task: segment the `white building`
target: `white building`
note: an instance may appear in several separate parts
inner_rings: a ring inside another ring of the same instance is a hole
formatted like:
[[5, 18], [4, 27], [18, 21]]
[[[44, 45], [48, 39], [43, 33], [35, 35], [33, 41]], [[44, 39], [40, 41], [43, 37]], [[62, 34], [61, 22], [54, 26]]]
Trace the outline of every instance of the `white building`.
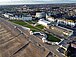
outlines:
[[53, 17], [49, 16], [46, 14], [46, 19], [51, 22], [54, 22], [55, 20]]
[[66, 19], [55, 19], [53, 17], [49, 16], [46, 14], [46, 19], [51, 22], [55, 22], [57, 20], [57, 21], [56, 25], [61, 24], [67, 26], [68, 25], [72, 27], [74, 27], [76, 24], [74, 21]]
[[9, 15], [8, 14], [4, 14], [3, 13], [4, 17], [9, 18]]
[[44, 20], [45, 19], [40, 19], [38, 22], [38, 24], [40, 24], [46, 27], [48, 27], [49, 26], [51, 22]]
[[12, 15], [14, 14], [7, 13], [3, 14], [4, 17], [9, 18], [10, 16], [14, 16]]
[[32, 16], [24, 16], [26, 17], [22, 17], [22, 21], [23, 20], [27, 21], [32, 20]]
[[40, 18], [47, 16], [46, 15], [46, 13], [44, 12], [37, 12], [35, 17]]
[[27, 21], [32, 20], [32, 16], [30, 15], [24, 15], [26, 16], [20, 15], [16, 15], [5, 13], [7, 14], [3, 14], [5, 17], [10, 19], [11, 20], [15, 20], [13, 19], [18, 20], [23, 20]]
[[52, 17], [48, 17], [47, 20], [51, 22], [54, 22], [56, 20]]
[[72, 27], [74, 27], [76, 25], [72, 20], [68, 21], [70, 20], [66, 20], [62, 19], [63, 20], [58, 20], [58, 24], [62, 24], [67, 26], [68, 25]]

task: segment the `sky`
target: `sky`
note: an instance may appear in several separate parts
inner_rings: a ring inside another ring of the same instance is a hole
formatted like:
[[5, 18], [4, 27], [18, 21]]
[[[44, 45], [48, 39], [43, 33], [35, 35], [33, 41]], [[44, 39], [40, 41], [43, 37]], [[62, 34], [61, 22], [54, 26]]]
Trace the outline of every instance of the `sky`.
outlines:
[[19, 4], [45, 4], [58, 3], [76, 3], [76, 0], [0, 0], [0, 5], [6, 5]]

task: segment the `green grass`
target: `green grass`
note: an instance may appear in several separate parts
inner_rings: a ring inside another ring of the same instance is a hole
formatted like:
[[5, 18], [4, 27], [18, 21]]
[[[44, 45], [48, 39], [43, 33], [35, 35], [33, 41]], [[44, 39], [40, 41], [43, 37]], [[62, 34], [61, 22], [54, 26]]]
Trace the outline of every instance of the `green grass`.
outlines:
[[35, 27], [37, 27], [41, 29], [44, 29], [44, 26], [40, 25], [36, 25]]
[[28, 23], [33, 24], [35, 22], [31, 21], [27, 21]]
[[[36, 28], [44, 29], [43, 28], [45, 27], [41, 25], [36, 25], [38, 26], [34, 27], [23, 21], [19, 20], [10, 20], [10, 21], [23, 26], [30, 28], [32, 32], [33, 30], [33, 32], [42, 31]], [[57, 38], [50, 34], [47, 34], [48, 37], [47, 38], [48, 41], [56, 42], [60, 42], [60, 39]]]
[[10, 21], [23, 26], [30, 28], [33, 32], [38, 31], [40, 30], [38, 30], [34, 27], [30, 25], [23, 21], [19, 20], [10, 20]]
[[33, 24], [39, 22], [36, 20], [37, 21], [33, 21], [29, 20], [31, 21], [27, 21], [28, 23]]
[[[42, 30], [43, 28], [44, 30], [44, 26], [43, 26], [39, 24], [34, 27], [38, 28]], [[36, 21], [26, 21], [30, 24], [36, 24], [37, 23], [37, 19]]]
[[59, 41], [61, 40], [56, 37], [52, 35], [48, 34], [47, 35], [47, 39], [48, 41], [57, 42], [61, 42]]
[[18, 20], [8, 20], [10, 21], [23, 26], [27, 25], [27, 23], [22, 22], [24, 21]]

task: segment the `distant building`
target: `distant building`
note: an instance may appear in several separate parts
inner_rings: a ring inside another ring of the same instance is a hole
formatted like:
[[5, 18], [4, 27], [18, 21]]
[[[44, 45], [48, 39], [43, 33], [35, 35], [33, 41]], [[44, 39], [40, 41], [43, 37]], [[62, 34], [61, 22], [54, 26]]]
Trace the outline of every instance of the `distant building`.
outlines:
[[76, 24], [73, 20], [71, 20], [65, 19], [67, 20], [63, 19], [58, 20], [60, 19], [56, 20], [58, 21], [58, 24], [62, 24], [62, 25], [74, 27]]
[[66, 26], [75, 27], [76, 25], [76, 24], [73, 20], [65, 19], [59, 19], [61, 18], [57, 19], [52, 18], [54, 17], [48, 16], [46, 13], [46, 19], [51, 22], [55, 22], [57, 26], [58, 24]]
[[46, 27], [49, 27], [51, 23], [51, 22], [44, 20], [45, 19], [40, 19], [38, 22], [38, 24], [40, 24]]
[[46, 13], [44, 12], [36, 12], [36, 16], [34, 17], [41, 18], [46, 17]]
[[54, 22], [55, 20], [53, 17], [49, 16], [46, 14], [46, 19], [51, 22]]
[[4, 17], [9, 18], [11, 17], [9, 16], [14, 16], [12, 15], [14, 14], [7, 13], [3, 14]]
[[32, 20], [32, 16], [31, 15], [27, 15], [17, 14], [10, 14], [6, 13], [2, 15], [6, 16], [5, 17], [10, 19], [11, 20], [15, 19], [18, 20], [23, 20], [27, 21]]

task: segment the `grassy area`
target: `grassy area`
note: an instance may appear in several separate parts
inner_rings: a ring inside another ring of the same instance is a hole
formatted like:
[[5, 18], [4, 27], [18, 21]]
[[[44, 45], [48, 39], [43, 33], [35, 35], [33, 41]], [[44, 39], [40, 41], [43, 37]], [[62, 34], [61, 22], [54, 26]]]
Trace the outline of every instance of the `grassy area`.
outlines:
[[37, 20], [33, 21], [29, 20], [31, 21], [27, 21], [28, 23], [33, 24], [37, 23], [38, 21]]
[[19, 20], [10, 20], [10, 21], [23, 26], [30, 28], [33, 32], [38, 31], [40, 30], [38, 30], [34, 27], [28, 24], [23, 21]]
[[39, 28], [41, 29], [44, 29], [44, 26], [37, 24], [39, 25], [34, 26]]
[[35, 22], [31, 21], [27, 21], [28, 23], [33, 24]]
[[[41, 25], [36, 25], [38, 26], [34, 27], [23, 21], [19, 20], [10, 20], [10, 21], [23, 26], [27, 27], [31, 29], [31, 31], [35, 32], [38, 31], [42, 31], [38, 29], [37, 28], [43, 29], [45, 27]], [[57, 38], [52, 35], [48, 34], [46, 35], [48, 36], [47, 40], [54, 42], [59, 42], [61, 40]]]
[[52, 35], [48, 34], [47, 35], [47, 40], [49, 41], [56, 42], [60, 42], [60, 39], [59, 39]]
[[[42, 30], [43, 28], [44, 30], [44, 26], [43, 26], [39, 24], [34, 27], [38, 28]], [[39, 21], [35, 20], [37, 21], [26, 21], [30, 24], [35, 24]]]
[[25, 23], [21, 20], [8, 20], [10, 21], [23, 26], [28, 25]]

